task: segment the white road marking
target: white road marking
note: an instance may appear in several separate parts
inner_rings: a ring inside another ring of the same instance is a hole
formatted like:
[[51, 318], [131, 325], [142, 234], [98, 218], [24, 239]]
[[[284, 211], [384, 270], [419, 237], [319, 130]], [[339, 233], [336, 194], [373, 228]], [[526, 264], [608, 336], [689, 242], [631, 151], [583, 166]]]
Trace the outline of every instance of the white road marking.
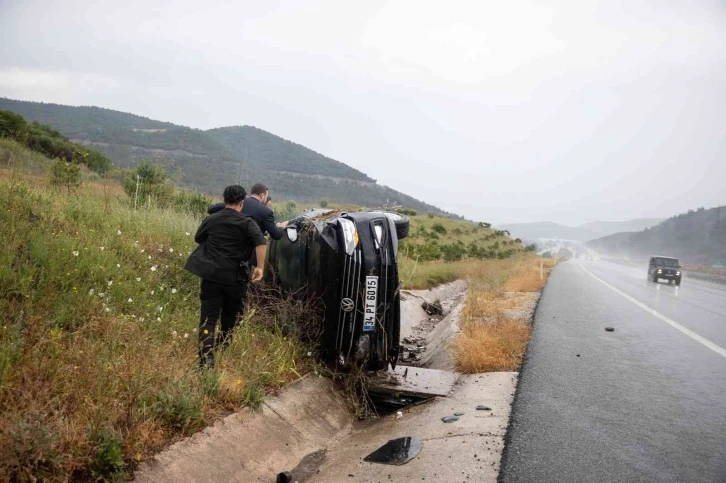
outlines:
[[579, 266], [587, 273], [610, 289], [661, 320], [667, 323], [676, 329], [720, 355], [726, 358], [726, 349], [723, 348], [667, 317], [615, 287], [592, 273], [581, 264]]

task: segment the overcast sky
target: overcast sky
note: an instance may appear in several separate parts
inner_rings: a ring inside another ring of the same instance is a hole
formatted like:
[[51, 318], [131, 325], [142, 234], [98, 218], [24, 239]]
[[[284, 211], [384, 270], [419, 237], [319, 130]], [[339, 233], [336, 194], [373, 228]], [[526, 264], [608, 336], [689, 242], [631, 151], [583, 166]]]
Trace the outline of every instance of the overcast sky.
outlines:
[[670, 216], [700, 206], [726, 205], [726, 7], [724, 2], [691, 0], [563, 1], [325, 1], [110, 1], [0, 0], [0, 96], [26, 100], [105, 107], [198, 128], [248, 124], [257, 126], [353, 166], [384, 184], [473, 219], [495, 222], [554, 221], [572, 225], [588, 221]]

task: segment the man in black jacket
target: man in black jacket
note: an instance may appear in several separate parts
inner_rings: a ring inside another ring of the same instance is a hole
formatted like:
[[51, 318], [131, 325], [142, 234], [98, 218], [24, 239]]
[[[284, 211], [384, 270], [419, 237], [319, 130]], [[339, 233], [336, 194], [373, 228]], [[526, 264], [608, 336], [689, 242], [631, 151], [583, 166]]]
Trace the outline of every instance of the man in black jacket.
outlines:
[[224, 189], [224, 208], [204, 219], [195, 236], [195, 241], [199, 244], [186, 262], [185, 268], [202, 278], [201, 285], [201, 314], [199, 331], [200, 357], [200, 365], [214, 366], [215, 331], [217, 319], [221, 316], [222, 343], [226, 344], [243, 311], [249, 281], [254, 283], [262, 279], [262, 268], [256, 267], [251, 277], [248, 261], [254, 251], [258, 258], [265, 260], [266, 241], [255, 220], [241, 213], [246, 193], [242, 186], [234, 185]]

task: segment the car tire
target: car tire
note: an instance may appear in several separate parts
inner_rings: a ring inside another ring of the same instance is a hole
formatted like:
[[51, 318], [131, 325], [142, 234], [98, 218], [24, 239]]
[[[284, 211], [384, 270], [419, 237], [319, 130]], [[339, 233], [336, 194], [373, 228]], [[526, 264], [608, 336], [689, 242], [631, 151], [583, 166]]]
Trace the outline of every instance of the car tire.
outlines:
[[675, 280], [675, 284], [676, 286], [680, 286], [681, 285], [681, 281], [682, 280], [679, 279]]
[[393, 220], [396, 230], [398, 240], [404, 239], [409, 235], [410, 225], [410, 221], [407, 216], [396, 213], [388, 212], [384, 212], [384, 215]]

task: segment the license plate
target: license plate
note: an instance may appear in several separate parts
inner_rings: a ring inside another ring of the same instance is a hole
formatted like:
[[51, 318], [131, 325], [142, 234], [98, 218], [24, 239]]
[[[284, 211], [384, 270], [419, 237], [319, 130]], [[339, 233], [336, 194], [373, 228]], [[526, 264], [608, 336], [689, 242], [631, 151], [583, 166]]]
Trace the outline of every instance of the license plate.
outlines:
[[366, 276], [365, 299], [365, 306], [363, 331], [372, 331], [375, 329], [376, 321], [377, 297], [378, 289], [378, 276]]

